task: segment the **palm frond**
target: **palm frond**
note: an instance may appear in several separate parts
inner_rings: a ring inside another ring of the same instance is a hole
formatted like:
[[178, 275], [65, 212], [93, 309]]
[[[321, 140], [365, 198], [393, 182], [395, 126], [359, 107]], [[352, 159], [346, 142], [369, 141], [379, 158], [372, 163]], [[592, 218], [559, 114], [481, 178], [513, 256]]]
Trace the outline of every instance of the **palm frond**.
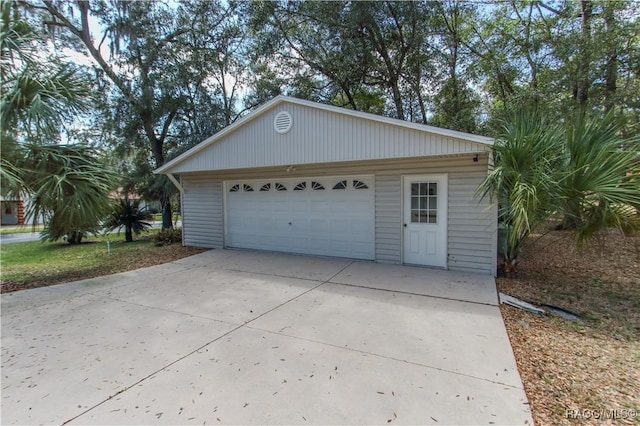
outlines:
[[126, 241], [131, 241], [131, 233], [138, 235], [142, 232], [151, 228], [152, 224], [147, 222], [152, 216], [148, 210], [141, 208], [138, 200], [129, 200], [125, 198], [119, 200], [113, 207], [113, 211], [109, 217], [104, 223], [104, 228], [109, 232], [118, 229], [118, 233], [123, 228], [125, 228], [126, 236]]
[[620, 138], [618, 130], [619, 126], [612, 113], [602, 117], [589, 117], [581, 114], [575, 116], [568, 127], [564, 167], [571, 172], [566, 174], [561, 184], [564, 203], [563, 211], [571, 228], [575, 229], [579, 245], [598, 237], [598, 232], [614, 227], [626, 233], [637, 229], [637, 212], [632, 206], [640, 206], [640, 181], [637, 176], [640, 150], [640, 139], [636, 137], [624, 140]]
[[534, 111], [522, 111], [515, 114], [503, 123], [502, 132], [497, 138], [493, 148], [494, 166], [478, 189], [477, 194], [481, 197], [489, 197], [499, 207], [499, 219], [508, 234], [505, 257], [511, 260], [515, 259], [522, 244], [534, 228], [549, 217], [557, 208], [557, 198], [553, 195], [558, 193], [558, 165], [561, 161], [562, 147], [562, 140], [559, 126], [548, 122], [539, 114]]
[[49, 219], [42, 235], [44, 239], [55, 240], [67, 235], [70, 231], [97, 232], [100, 228], [103, 217], [110, 209], [109, 193], [115, 183], [115, 174], [101, 164], [97, 152], [89, 147], [78, 145], [56, 145], [52, 146], [26, 145], [27, 155], [17, 166], [30, 171], [25, 177], [26, 184], [32, 189], [32, 203], [25, 213], [28, 218], [37, 217], [43, 215]]

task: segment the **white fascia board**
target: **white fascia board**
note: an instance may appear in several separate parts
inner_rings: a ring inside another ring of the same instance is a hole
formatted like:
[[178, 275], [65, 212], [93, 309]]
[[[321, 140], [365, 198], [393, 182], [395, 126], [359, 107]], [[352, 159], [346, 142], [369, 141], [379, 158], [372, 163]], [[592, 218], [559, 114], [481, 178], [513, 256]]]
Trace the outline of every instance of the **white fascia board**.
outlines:
[[156, 174], [167, 174], [176, 165], [205, 149], [231, 132], [257, 118], [280, 103], [286, 102], [345, 115], [411, 129], [427, 133], [437, 134], [448, 137], [460, 139], [489, 146], [493, 145], [493, 139], [488, 137], [406, 121], [353, 110], [349, 109], [281, 95], [279, 95], [229, 126], [203, 141], [189, 150], [153, 171]]

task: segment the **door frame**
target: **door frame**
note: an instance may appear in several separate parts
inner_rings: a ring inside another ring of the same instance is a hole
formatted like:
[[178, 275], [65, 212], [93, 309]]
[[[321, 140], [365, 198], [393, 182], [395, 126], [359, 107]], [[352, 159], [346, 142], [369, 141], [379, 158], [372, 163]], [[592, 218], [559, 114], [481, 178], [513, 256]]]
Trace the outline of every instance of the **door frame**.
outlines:
[[425, 180], [434, 179], [439, 179], [444, 189], [443, 197], [445, 202], [440, 203], [439, 216], [444, 218], [442, 225], [442, 231], [444, 235], [443, 239], [444, 243], [444, 266], [411, 264], [415, 266], [420, 266], [436, 268], [448, 269], [448, 204], [449, 200], [448, 173], [427, 173], [425, 174], [420, 174], [402, 175], [401, 184], [401, 260], [402, 264], [407, 264], [405, 261], [405, 229], [404, 225], [407, 212], [407, 198], [406, 184], [408, 180], [421, 179]]

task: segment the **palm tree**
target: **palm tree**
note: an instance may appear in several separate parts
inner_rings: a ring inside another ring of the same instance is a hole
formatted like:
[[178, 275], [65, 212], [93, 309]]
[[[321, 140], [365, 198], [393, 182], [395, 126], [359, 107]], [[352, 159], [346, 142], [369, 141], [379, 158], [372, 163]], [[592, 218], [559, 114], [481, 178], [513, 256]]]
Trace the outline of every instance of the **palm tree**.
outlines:
[[0, 137], [2, 141], [1, 176], [3, 194], [32, 197], [31, 208], [26, 212], [28, 217], [44, 216], [46, 220], [43, 239], [56, 240], [66, 236], [69, 243], [79, 243], [86, 232], [97, 232], [100, 222], [109, 206], [108, 197], [113, 174], [101, 164], [100, 157], [95, 149], [79, 145], [54, 145], [49, 142], [56, 139], [62, 123], [76, 114], [87, 110], [91, 102], [91, 90], [79, 71], [71, 65], [62, 63], [58, 58], [51, 56], [44, 58], [37, 46], [43, 43], [34, 29], [19, 17], [16, 2], [3, 0], [0, 4], [0, 64], [2, 75], [0, 89]]
[[502, 263], [507, 273], [514, 273], [522, 245], [533, 229], [548, 219], [555, 208], [558, 191], [558, 170], [561, 163], [562, 145], [561, 132], [559, 126], [550, 122], [534, 111], [520, 111], [502, 123], [502, 129], [493, 146], [493, 155], [494, 167], [478, 189], [478, 194], [482, 197], [489, 196], [499, 206], [499, 219], [500, 227], [505, 234], [501, 246]]
[[48, 134], [57, 132], [62, 122], [76, 114], [87, 110], [91, 104], [92, 96], [91, 88], [77, 68], [68, 63], [63, 63], [53, 54], [43, 58], [43, 49], [37, 49], [43, 42], [35, 30], [27, 22], [20, 19], [15, 3], [11, 1], [0, 1], [0, 71], [2, 75], [0, 95], [0, 125], [3, 137], [23, 133], [33, 136], [35, 132]]
[[625, 140], [621, 139], [618, 125], [613, 114], [610, 113], [603, 117], [589, 117], [582, 114], [577, 114], [569, 124], [567, 129], [563, 168], [567, 171], [561, 183], [560, 197], [563, 202], [561, 209], [564, 216], [564, 224], [566, 228], [575, 230], [579, 245], [599, 236], [602, 230], [609, 228], [616, 228], [625, 233], [632, 233], [640, 230], [640, 218], [635, 207], [640, 206], [640, 183], [639, 179], [640, 165], [640, 137], [636, 136]]
[[125, 242], [133, 242], [133, 232], [138, 236], [141, 232], [151, 228], [152, 224], [146, 221], [151, 219], [151, 214], [144, 208], [141, 209], [138, 200], [130, 201], [125, 197], [116, 204], [111, 215], [104, 225], [108, 232], [117, 229], [125, 228]]
[[575, 115], [565, 128], [549, 122], [534, 111], [521, 111], [506, 121], [493, 147], [494, 167], [478, 189], [479, 196], [490, 196], [499, 206], [499, 221], [506, 234], [502, 249], [503, 260], [506, 274], [515, 273], [522, 245], [531, 232], [555, 213], [563, 215], [565, 224], [575, 231], [578, 244], [588, 242], [610, 228], [616, 228], [626, 233], [640, 232], [640, 217], [637, 210], [640, 205], [640, 145], [638, 137], [622, 140], [619, 135], [619, 129], [613, 115], [591, 117], [581, 114]]
[[17, 164], [19, 169], [29, 171], [23, 175], [24, 184], [32, 198], [31, 206], [26, 212], [26, 217], [46, 217], [45, 228], [42, 233], [43, 239], [54, 241], [64, 237], [72, 244], [80, 242], [87, 232], [95, 233], [99, 232], [102, 219], [111, 207], [108, 195], [113, 186], [114, 176], [101, 162], [99, 155], [94, 149], [80, 145], [56, 145], [52, 146], [31, 144], [24, 147], [26, 154]]

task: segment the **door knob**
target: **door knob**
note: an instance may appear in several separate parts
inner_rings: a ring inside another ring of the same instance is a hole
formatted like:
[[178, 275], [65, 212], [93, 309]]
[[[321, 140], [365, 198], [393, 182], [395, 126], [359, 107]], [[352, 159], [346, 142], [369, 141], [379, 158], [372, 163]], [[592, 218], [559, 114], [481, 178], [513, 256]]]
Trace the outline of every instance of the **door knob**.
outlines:
[[407, 224], [405, 222], [404, 227], [407, 227]]

